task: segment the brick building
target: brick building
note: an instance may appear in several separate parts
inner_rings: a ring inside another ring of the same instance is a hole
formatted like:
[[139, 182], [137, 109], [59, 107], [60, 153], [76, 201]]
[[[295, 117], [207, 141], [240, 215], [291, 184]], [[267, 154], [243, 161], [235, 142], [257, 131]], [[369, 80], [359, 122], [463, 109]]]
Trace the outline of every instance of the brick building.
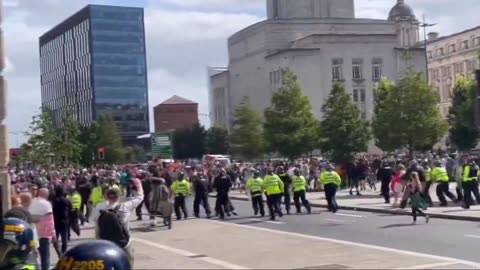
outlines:
[[199, 123], [198, 110], [198, 103], [192, 101], [181, 97], [176, 95], [175, 95], [158, 105], [154, 107], [154, 112], [155, 132], [161, 132], [186, 128], [190, 128], [194, 125]]

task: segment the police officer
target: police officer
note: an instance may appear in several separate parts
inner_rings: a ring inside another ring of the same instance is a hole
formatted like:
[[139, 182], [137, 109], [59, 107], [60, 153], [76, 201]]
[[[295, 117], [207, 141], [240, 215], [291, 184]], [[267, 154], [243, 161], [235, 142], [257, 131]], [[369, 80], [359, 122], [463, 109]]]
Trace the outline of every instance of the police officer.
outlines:
[[427, 161], [425, 159], [422, 164], [423, 170], [424, 168], [426, 184], [424, 189], [423, 192], [424, 197], [426, 201], [429, 205], [431, 208], [433, 205], [433, 203], [430, 194], [430, 188], [432, 184], [432, 179], [431, 175], [432, 171]]
[[200, 205], [202, 205], [206, 212], [207, 218], [211, 218], [211, 211], [208, 199], [209, 187], [209, 182], [202, 169], [199, 169], [194, 177], [193, 185], [193, 189], [195, 194], [193, 205], [194, 213], [197, 218], [201, 217], [200, 216]]
[[325, 171], [320, 175], [320, 180], [324, 187], [324, 190], [326, 198], [328, 204], [328, 208], [332, 213], [336, 213], [338, 210], [338, 206], [336, 202], [336, 192], [339, 187], [340, 187], [341, 183], [341, 179], [337, 172], [335, 170], [334, 172], [334, 167], [330, 164], [328, 164]]
[[233, 207], [229, 199], [229, 191], [232, 186], [232, 182], [230, 178], [226, 173], [226, 169], [221, 169], [219, 175], [215, 177], [213, 184], [213, 189], [215, 189], [217, 193], [216, 198], [215, 210], [220, 219], [224, 219], [225, 213], [228, 217], [231, 209], [233, 212]]
[[385, 158], [381, 163], [381, 166], [377, 172], [377, 177], [381, 182], [381, 193], [384, 198], [386, 204], [390, 204], [390, 183], [394, 174], [392, 167]]
[[464, 201], [463, 208], [469, 209], [472, 202], [472, 198], [471, 194], [473, 193], [478, 203], [480, 203], [480, 196], [478, 188], [478, 183], [477, 181], [480, 174], [479, 168], [473, 160], [470, 160], [464, 168], [462, 180], [462, 185], [464, 192]]
[[[80, 208], [82, 203], [81, 196], [78, 191], [74, 187], [70, 187], [69, 194], [67, 198], [70, 202], [72, 206], [71, 212], [69, 217], [70, 227], [76, 234], [80, 236], [80, 234], [79, 219], [83, 219], [82, 218], [80, 214]], [[70, 238], [70, 229], [69, 231], [69, 240]]]
[[300, 174], [300, 170], [296, 168], [295, 170], [294, 168], [294, 175], [292, 180], [293, 184], [293, 197], [297, 213], [301, 213], [301, 209], [300, 200], [305, 208], [310, 215], [311, 211], [311, 207], [308, 200], [306, 198], [306, 193], [307, 183], [305, 178]]
[[283, 201], [285, 205], [285, 209], [288, 216], [290, 213], [290, 205], [291, 201], [290, 192], [292, 184], [292, 180], [290, 176], [286, 174], [284, 168], [280, 166], [277, 170], [278, 175], [282, 181], [284, 185], [283, 196]]
[[262, 178], [260, 177], [260, 173], [257, 169], [253, 171], [253, 176], [247, 180], [246, 184], [246, 188], [248, 192], [249, 192], [251, 197], [252, 205], [254, 211], [254, 215], [257, 216], [259, 212], [262, 217], [266, 216], [265, 215], [264, 205], [263, 200], [263, 196], [264, 186]]
[[96, 206], [104, 201], [103, 190], [102, 186], [99, 183], [98, 178], [97, 176], [93, 176], [91, 180], [91, 181], [93, 188], [90, 197], [90, 201], [92, 205], [93, 208], [97, 207]]
[[56, 265], [55, 270], [87, 269], [102, 269], [117, 270], [132, 269], [132, 265], [126, 253], [122, 249], [112, 242], [104, 240], [89, 240], [91, 241], [81, 243], [67, 251], [64, 255], [60, 257]]
[[282, 194], [284, 190], [284, 185], [282, 181], [278, 175], [274, 174], [273, 169], [269, 168], [267, 172], [268, 172], [264, 179], [265, 192], [267, 196], [267, 204], [269, 211], [270, 216], [270, 220], [275, 220], [276, 214], [277, 213], [279, 217], [283, 216], [280, 205], [281, 203]]
[[172, 184], [171, 188], [175, 195], [174, 204], [174, 208], [177, 219], [177, 220], [181, 220], [181, 211], [182, 211], [185, 219], [189, 218], [188, 217], [188, 214], [185, 202], [186, 197], [190, 194], [190, 184], [186, 179], [185, 181], [185, 176], [184, 172], [180, 172], [178, 175], [177, 180]]
[[29, 261], [35, 262], [32, 252], [35, 248], [34, 233], [26, 221], [16, 218], [7, 218], [0, 222], [0, 269], [13, 270], [36, 270], [34, 263], [29, 263]]
[[439, 182], [436, 189], [436, 193], [438, 198], [440, 202], [440, 206], [447, 206], [447, 202], [445, 198], [445, 195], [453, 201], [456, 202], [456, 198], [455, 197], [449, 190], [449, 178], [447, 172], [447, 170], [443, 167], [441, 162], [437, 161], [435, 164], [435, 168], [432, 170], [431, 175], [432, 180]]

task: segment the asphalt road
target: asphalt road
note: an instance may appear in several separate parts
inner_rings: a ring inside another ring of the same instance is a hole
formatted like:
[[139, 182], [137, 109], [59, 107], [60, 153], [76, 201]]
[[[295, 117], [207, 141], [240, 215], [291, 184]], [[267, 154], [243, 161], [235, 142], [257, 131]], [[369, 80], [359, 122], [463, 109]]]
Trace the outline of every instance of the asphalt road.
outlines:
[[[436, 219], [430, 219], [430, 223], [426, 225], [423, 217], [419, 217], [416, 225], [412, 225], [412, 218], [408, 216], [395, 216], [383, 214], [349, 211], [340, 211], [336, 214], [329, 213], [322, 209], [314, 208], [311, 215], [306, 214], [285, 216], [273, 222], [269, 221], [268, 217], [262, 218], [254, 217], [250, 202], [233, 200], [234, 205], [239, 215], [226, 218], [225, 222], [229, 222], [251, 226], [322, 237], [403, 250], [472, 261], [480, 263], [480, 224], [473, 222]], [[187, 201], [190, 216], [193, 216], [192, 205], [193, 201], [190, 197]], [[215, 199], [211, 198], [210, 203], [213, 210]], [[205, 215], [201, 207], [201, 215]]]

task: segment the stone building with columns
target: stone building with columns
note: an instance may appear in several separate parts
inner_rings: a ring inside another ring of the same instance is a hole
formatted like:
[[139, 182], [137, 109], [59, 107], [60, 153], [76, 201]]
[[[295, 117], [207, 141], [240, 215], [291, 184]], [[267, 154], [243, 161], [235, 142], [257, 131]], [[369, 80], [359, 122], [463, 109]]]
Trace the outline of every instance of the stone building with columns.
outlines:
[[343, 83], [365, 118], [370, 119], [373, 115], [373, 89], [376, 82], [384, 76], [391, 80], [396, 80], [406, 73], [407, 67], [411, 66], [424, 73], [426, 68], [425, 49], [417, 46], [419, 39], [419, 23], [412, 8], [403, 0], [391, 0], [393, 6], [389, 14], [385, 14], [385, 19], [367, 19], [355, 17], [354, 0], [266, 0], [267, 19], [252, 25], [232, 35], [228, 40], [228, 66], [220, 73], [216, 73], [209, 77], [210, 115], [212, 124], [218, 124], [230, 129], [233, 119], [233, 113], [244, 97], [248, 97], [254, 108], [261, 114], [270, 104], [271, 96], [280, 87], [283, 70], [288, 67], [295, 72], [305, 95], [310, 98], [314, 114], [318, 119], [322, 118], [321, 108], [328, 96], [334, 81], [339, 81]]
[[429, 80], [430, 84], [438, 90], [440, 98], [440, 109], [443, 116], [447, 117], [453, 96], [453, 89], [456, 81], [460, 76], [473, 78], [474, 72], [479, 66], [479, 60], [478, 53], [480, 49], [480, 26], [476, 27], [446, 36], [439, 37], [439, 33], [429, 33], [428, 37], [427, 50]]

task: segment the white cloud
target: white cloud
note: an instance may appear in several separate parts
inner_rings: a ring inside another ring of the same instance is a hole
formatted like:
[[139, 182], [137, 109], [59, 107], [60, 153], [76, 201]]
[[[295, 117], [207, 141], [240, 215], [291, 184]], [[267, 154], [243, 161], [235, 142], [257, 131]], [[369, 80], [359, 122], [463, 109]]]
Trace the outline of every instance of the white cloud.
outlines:
[[[147, 47], [150, 107], [152, 107], [175, 94], [199, 102], [201, 114], [208, 112], [206, 65], [223, 66], [227, 64], [227, 38], [240, 29], [263, 19], [261, 14], [265, 14], [265, 0], [145, 0]], [[57, 0], [6, 0], [9, 5], [4, 10], [5, 19], [3, 27], [6, 40], [5, 45], [9, 61], [7, 78], [9, 82], [9, 109], [8, 122], [10, 130], [25, 131], [28, 127], [32, 115], [37, 111], [40, 104], [40, 93], [38, 51], [38, 37], [47, 30], [63, 20], [88, 3], [111, 3], [115, 0], [77, 0], [73, 1]], [[417, 17], [421, 18], [424, 13], [429, 21], [438, 23], [437, 27], [430, 29], [439, 31], [443, 34], [447, 34], [465, 29], [476, 25], [480, 7], [477, 0], [462, 0], [461, 5], [456, 0], [406, 0], [414, 9]], [[396, 0], [356, 0], [356, 17], [385, 19], [391, 7], [395, 4]]]

